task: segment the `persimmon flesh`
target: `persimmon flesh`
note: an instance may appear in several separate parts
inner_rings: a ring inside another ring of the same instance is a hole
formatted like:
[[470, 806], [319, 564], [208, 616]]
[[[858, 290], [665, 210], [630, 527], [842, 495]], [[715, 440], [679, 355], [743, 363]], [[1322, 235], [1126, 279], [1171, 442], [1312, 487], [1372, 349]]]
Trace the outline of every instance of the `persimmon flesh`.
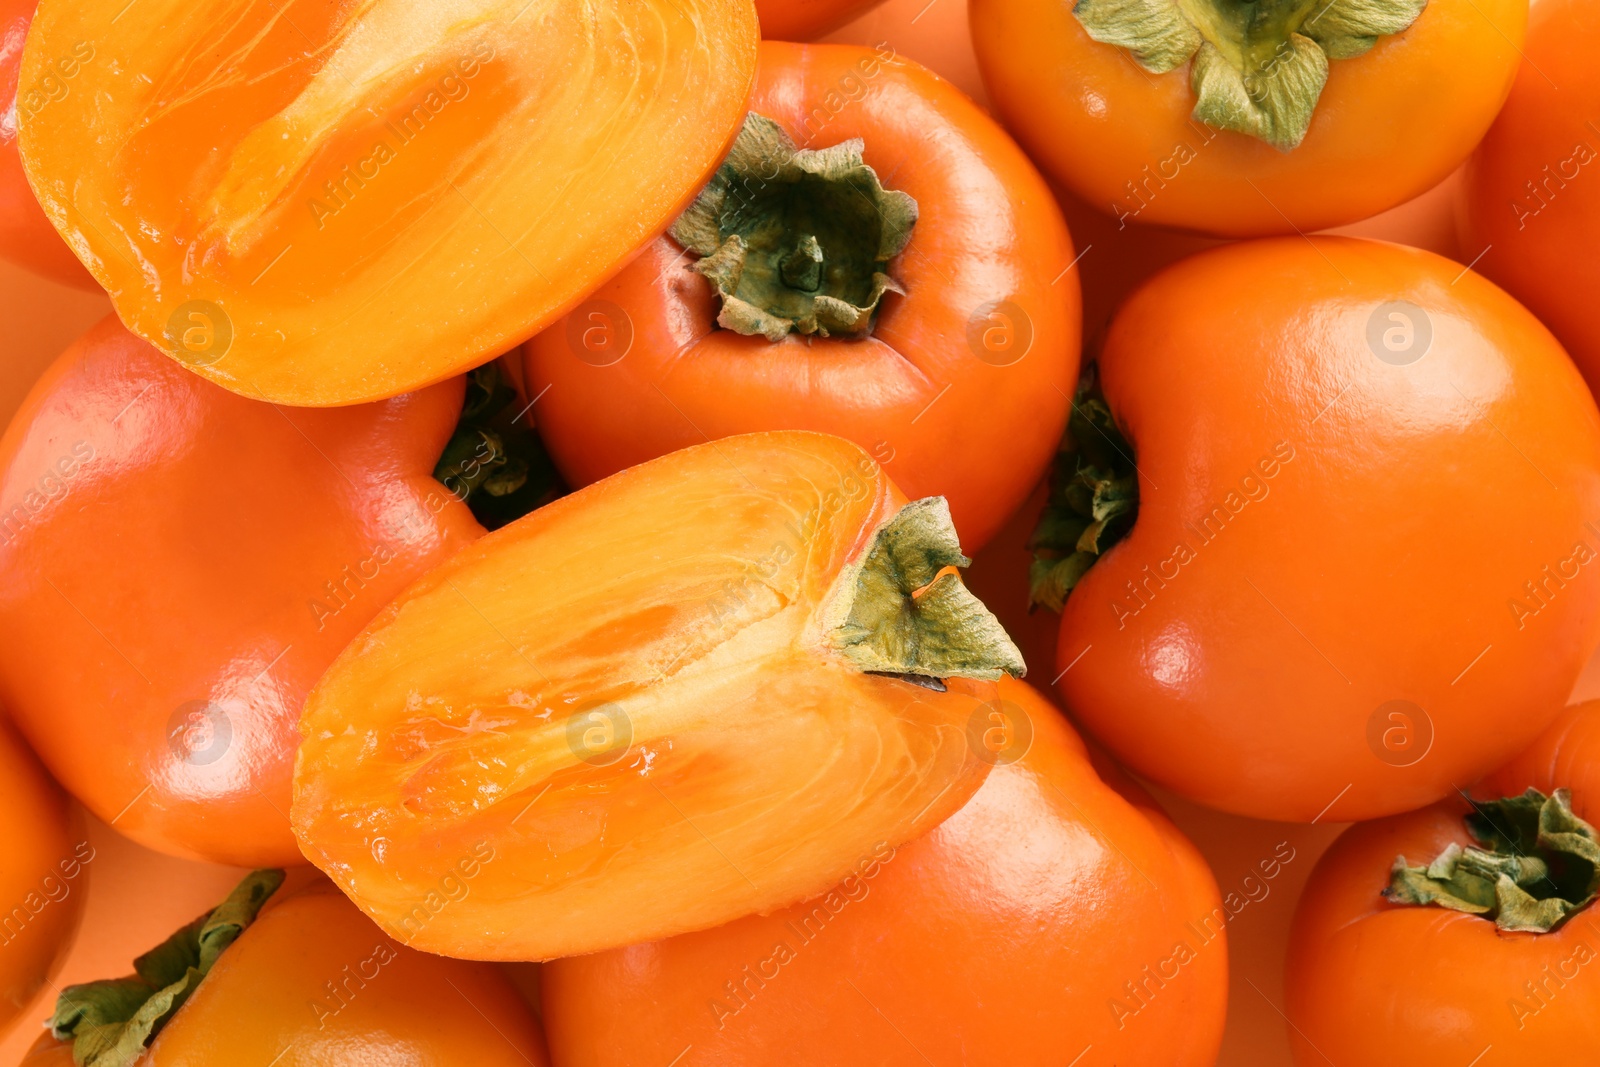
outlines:
[[942, 497], [908, 503], [863, 449], [827, 434], [780, 432], [732, 437], [668, 455], [593, 484], [479, 540], [403, 592], [344, 652], [310, 696], [302, 720], [292, 820], [304, 852], [384, 928], [413, 947], [465, 958], [540, 959], [585, 953], [716, 925], [826, 890], [878, 844], [899, 845], [951, 815], [980, 786], [986, 768], [968, 728], [997, 697], [995, 679], [1023, 670], [1016, 648], [951, 569], [964, 563]]
[[125, 325], [226, 388], [277, 402], [321, 407], [384, 398], [460, 373], [530, 336], [614, 271], [679, 213], [714, 169], [741, 122], [754, 68], [757, 28], [752, 0], [472, 0], [250, 5], [224, 0], [95, 0], [47, 3], [39, 9], [27, 42], [21, 80], [30, 85], [78, 42], [95, 43], [64, 95], [22, 118], [18, 142], [28, 176], [50, 220], [110, 294]]

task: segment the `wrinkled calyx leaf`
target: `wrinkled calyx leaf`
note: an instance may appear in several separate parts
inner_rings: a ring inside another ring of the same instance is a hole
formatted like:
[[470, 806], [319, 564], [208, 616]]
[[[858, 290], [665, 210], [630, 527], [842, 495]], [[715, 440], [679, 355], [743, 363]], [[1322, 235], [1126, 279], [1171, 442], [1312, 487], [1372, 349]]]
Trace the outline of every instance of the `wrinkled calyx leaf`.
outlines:
[[1093, 39], [1127, 49], [1142, 66], [1156, 73], [1167, 73], [1193, 58], [1190, 80], [1196, 99], [1192, 117], [1211, 126], [1253, 136], [1284, 151], [1296, 147], [1304, 137], [1327, 78], [1329, 61], [1360, 56], [1382, 37], [1402, 32], [1420, 16], [1428, 0], [1078, 0], [1073, 11]]
[[906, 192], [884, 189], [873, 169], [862, 162], [863, 141], [855, 139], [820, 150], [800, 149], [774, 120], [750, 112], [725, 162], [689, 209], [672, 225], [671, 234], [681, 246], [701, 257], [692, 268], [714, 284], [723, 302], [717, 323], [724, 328], [777, 341], [793, 330], [805, 334], [861, 336], [869, 333], [884, 293], [905, 291], [887, 274], [888, 262], [905, 248], [917, 218], [917, 204]]
[[480, 523], [492, 531], [528, 513], [562, 494], [564, 486], [539, 436], [519, 420], [518, 396], [494, 361], [469, 372], [462, 413], [456, 429], [436, 464], [433, 477], [466, 503]]
[[1118, 428], [1100, 390], [1095, 364], [1089, 363], [1079, 381], [1068, 425], [1052, 469], [1049, 496], [1028, 545], [1034, 557], [1030, 570], [1030, 607], [1045, 606], [1060, 613], [1070, 592], [1098, 558], [1127, 533], [1138, 515], [1138, 484], [1132, 447]]
[[941, 679], [953, 677], [994, 680], [1006, 673], [1020, 678], [1026, 673], [1021, 654], [996, 618], [965, 587], [953, 568], [969, 566], [972, 561], [962, 554], [945, 498], [933, 497], [912, 502], [879, 528], [861, 560], [841, 575], [843, 595], [837, 600], [829, 630], [836, 647], [863, 672]]
[[1569, 790], [1559, 789], [1550, 797], [1531, 787], [1524, 795], [1487, 802], [1473, 801], [1474, 811], [1464, 819], [1469, 832], [1483, 847], [1450, 845], [1426, 867], [1411, 867], [1403, 855], [1396, 858], [1385, 897], [1399, 904], [1434, 905], [1485, 917], [1505, 931], [1549, 932], [1600, 896], [1600, 842], [1593, 827], [1573, 813]]
[[281, 886], [285, 873], [280, 870], [258, 870], [247, 876], [216, 909], [186, 925], [160, 945], [134, 960], [135, 975], [66, 987], [58, 999], [50, 1025], [56, 1039], [71, 1042], [74, 1062], [81, 1067], [127, 1067], [140, 1057], [156, 1035], [191, 996], [217, 960], [253, 920], [269, 897]]

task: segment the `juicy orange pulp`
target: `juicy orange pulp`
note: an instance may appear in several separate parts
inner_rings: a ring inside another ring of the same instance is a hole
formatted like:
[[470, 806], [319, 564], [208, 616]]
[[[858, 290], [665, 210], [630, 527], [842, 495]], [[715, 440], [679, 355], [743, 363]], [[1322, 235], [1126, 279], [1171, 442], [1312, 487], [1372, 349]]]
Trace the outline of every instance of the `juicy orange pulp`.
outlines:
[[403, 593], [351, 645], [312, 692], [302, 722], [292, 818], [304, 852], [389, 932], [416, 948], [472, 958], [540, 959], [594, 951], [718, 924], [823, 891], [881, 844], [896, 845], [939, 823], [976, 791], [986, 769], [967, 739], [968, 723], [997, 692], [994, 682], [949, 679], [943, 693], [897, 677], [862, 672], [831, 643], [829, 625], [875, 533], [907, 502], [859, 447], [826, 435], [786, 432], [735, 437], [672, 454], [598, 482], [476, 542]]
[[60, 97], [25, 117], [18, 139], [31, 182], [52, 221], [107, 290], [128, 327], [229, 389], [294, 405], [336, 405], [387, 397], [459, 373], [531, 335], [604, 279], [675, 216], [714, 168], [740, 122], [755, 63], [756, 23], [751, 0], [358, 0], [261, 4], [240, 0], [46, 0], [29, 36], [21, 83], [29, 84], [83, 41], [93, 46]]

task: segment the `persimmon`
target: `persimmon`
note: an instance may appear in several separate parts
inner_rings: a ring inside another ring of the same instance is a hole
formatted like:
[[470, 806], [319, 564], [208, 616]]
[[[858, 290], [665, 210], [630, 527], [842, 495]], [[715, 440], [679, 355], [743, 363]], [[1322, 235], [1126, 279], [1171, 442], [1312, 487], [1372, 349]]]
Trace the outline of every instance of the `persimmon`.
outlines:
[[1259, 0], [1197, 0], [1177, 5], [1166, 0], [1079, 0], [973, 0], [969, 8], [972, 37], [982, 76], [997, 113], [1046, 172], [1096, 208], [1127, 222], [1151, 223], [1235, 237], [1308, 231], [1359, 221], [1410, 199], [1439, 183], [1467, 157], [1492, 122], [1514, 79], [1527, 20], [1528, 0]]
[[786, 41], [809, 41], [825, 35], [879, 5], [883, 0], [755, 0], [763, 39]]
[[[995, 699], [995, 678], [1024, 669], [1012, 643], [953, 571], [966, 563], [942, 499], [909, 502], [863, 449], [828, 435], [787, 432], [738, 436], [684, 450], [622, 472], [544, 507], [469, 546], [397, 596], [334, 663], [307, 699], [291, 817], [303, 851], [384, 928], [418, 948], [467, 958], [549, 959], [707, 927], [825, 890], [879, 840], [895, 846], [935, 825], [976, 791], [987, 767], [967, 742], [967, 724]], [[451, 902], [437, 888], [475, 856], [482, 863], [468, 895]]]
[[0, 442], [0, 698], [56, 777], [93, 812], [142, 844], [170, 853], [238, 865], [303, 863], [288, 824], [295, 723], [306, 695], [328, 664], [389, 598], [482, 531], [466, 505], [430, 475], [463, 409], [460, 380], [377, 404], [325, 411], [291, 410], [239, 397], [188, 372], [108, 317], [71, 346], [38, 382]]
[[0, 898], [5, 909], [0, 915], [0, 1034], [9, 1029], [59, 968], [81, 919], [95, 849], [86, 838], [83, 820], [6, 719], [0, 715], [0, 840], [4, 840], [5, 862], [0, 865]]
[[215, 1067], [219, 1064], [272, 1064], [276, 1067], [384, 1067], [399, 1063], [500, 1067], [547, 1067], [542, 1027], [506, 977], [492, 966], [432, 956], [410, 948], [382, 933], [333, 887], [320, 879], [295, 891], [283, 885], [281, 870], [252, 873], [223, 903], [135, 961], [135, 975], [67, 987], [58, 1000], [51, 1026], [24, 1062], [29, 1067], [133, 1067]]
[[99, 289], [97, 284], [50, 225], [27, 182], [16, 145], [18, 115], [43, 111], [54, 101], [72, 92], [74, 81], [84, 62], [93, 60], [93, 44], [85, 41], [55, 64], [55, 69], [42, 71], [37, 81], [23, 84], [19, 78], [23, 47], [37, 0], [0, 0], [0, 257], [53, 280], [84, 288]]
[[778, 428], [834, 433], [869, 449], [910, 496], [945, 495], [969, 550], [983, 546], [1044, 472], [1064, 424], [1079, 353], [1079, 289], [1071, 240], [1052, 195], [1029, 161], [999, 127], [948, 82], [885, 48], [764, 43], [751, 115], [728, 161], [688, 214], [587, 302], [525, 346], [528, 391], [538, 397], [540, 429], [566, 479], [580, 485], [701, 440]]
[[1210, 1067], [1221, 1041], [1227, 998], [1226, 914], [1205, 861], [1147, 795], [1111, 769], [1103, 781], [1082, 742], [1045, 698], [1026, 684], [1002, 678], [993, 719], [980, 724], [994, 768], [968, 804], [930, 833], [897, 848], [882, 842], [862, 853], [853, 871], [828, 893], [785, 909], [705, 931], [546, 964], [541, 998], [553, 1056], [566, 1067], [611, 1067], [678, 1060], [682, 1064], [961, 1064], [1055, 1067], [1093, 1047], [1092, 1063]]
[[1287, 1009], [1297, 1065], [1404, 1063], [1422, 1067], [1458, 1067], [1473, 1060], [1523, 1064], [1591, 1060], [1600, 1053], [1600, 986], [1589, 973], [1600, 964], [1600, 919], [1594, 907], [1600, 871], [1600, 702], [1567, 708], [1531, 747], [1462, 795], [1422, 810], [1351, 827], [1334, 843], [1313, 871], [1295, 916], [1286, 970]]
[[1291, 238], [1229, 245], [1194, 256], [1156, 275], [1131, 296], [1114, 319], [1056, 467], [1056, 490], [1034, 539], [1040, 599], [1064, 603], [1055, 670], [1069, 710], [1132, 769], [1193, 800], [1239, 814], [1290, 821], [1373, 818], [1431, 803], [1525, 748], [1558, 711], [1600, 638], [1600, 413], [1558, 342], [1515, 300], [1457, 263], [1415, 249], [1349, 238]]
[[1530, 307], [1561, 340], [1593, 388], [1600, 386], [1600, 334], [1588, 295], [1600, 281], [1600, 267], [1592, 252], [1600, 238], [1600, 196], [1586, 179], [1600, 155], [1600, 138], [1590, 121], [1600, 110], [1600, 75], [1589, 51], [1600, 43], [1600, 11], [1575, 0], [1540, 0], [1531, 10], [1524, 61], [1503, 110], [1468, 162], [1460, 204], [1464, 250], [1478, 269]]
[[127, 327], [211, 381], [260, 399], [315, 407], [379, 400], [443, 380], [487, 361], [557, 318], [665, 227], [713, 171], [741, 122], [755, 62], [758, 23], [751, 0], [600, 0], [468, 0], [443, 7], [415, 0], [236, 8], [226, 0], [159, 0], [130, 9], [122, 0], [45, 0], [28, 35], [21, 77], [30, 86], [86, 40], [96, 49], [67, 94], [36, 116], [22, 112], [19, 139], [23, 162], [48, 217], [107, 291]]

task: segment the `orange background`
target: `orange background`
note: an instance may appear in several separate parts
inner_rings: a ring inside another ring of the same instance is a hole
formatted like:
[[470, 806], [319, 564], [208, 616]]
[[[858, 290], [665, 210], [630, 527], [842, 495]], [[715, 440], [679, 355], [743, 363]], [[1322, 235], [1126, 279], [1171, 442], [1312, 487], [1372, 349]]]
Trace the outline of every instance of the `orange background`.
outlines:
[[[1175, 819], [1206, 855], [1224, 894], [1231, 890], [1284, 840], [1295, 848], [1295, 856], [1260, 901], [1252, 902], [1230, 925], [1232, 976], [1228, 1029], [1219, 1063], [1231, 1067], [1286, 1067], [1290, 1062], [1282, 1014], [1282, 950], [1294, 905], [1316, 860], [1342, 826], [1305, 826], [1249, 820], [1211, 812], [1155, 790]], [[91, 888], [84, 926], [59, 978], [62, 984], [128, 973], [133, 958], [221, 899], [243, 871], [171, 859], [139, 847], [92, 818], [90, 836], [97, 856], [89, 866]], [[41, 371], [70, 341], [109, 310], [107, 299], [49, 283], [0, 261], [0, 322], [4, 325], [2, 358], [32, 373], [0, 375], [0, 420], [8, 420], [22, 399], [21, 383]], [[1099, 331], [1122, 296], [1154, 269], [1215, 241], [1132, 226], [1119, 230], [1116, 222], [1061, 194], [1079, 252], [1087, 337]], [[870, 45], [888, 42], [897, 52], [932, 67], [982, 103], [984, 96], [967, 34], [963, 0], [891, 0], [828, 39]], [[1469, 263], [1477, 252], [1458, 248], [1451, 216], [1455, 178], [1413, 202], [1340, 232], [1404, 242]], [[38, 1031], [22, 1025], [0, 1044], [0, 1067], [16, 1064]], [[1599, 656], [1581, 678], [1574, 699], [1600, 697]], [[43, 1021], [52, 997], [47, 990], [29, 1014]], [[515, 975], [531, 988], [531, 968]]]

